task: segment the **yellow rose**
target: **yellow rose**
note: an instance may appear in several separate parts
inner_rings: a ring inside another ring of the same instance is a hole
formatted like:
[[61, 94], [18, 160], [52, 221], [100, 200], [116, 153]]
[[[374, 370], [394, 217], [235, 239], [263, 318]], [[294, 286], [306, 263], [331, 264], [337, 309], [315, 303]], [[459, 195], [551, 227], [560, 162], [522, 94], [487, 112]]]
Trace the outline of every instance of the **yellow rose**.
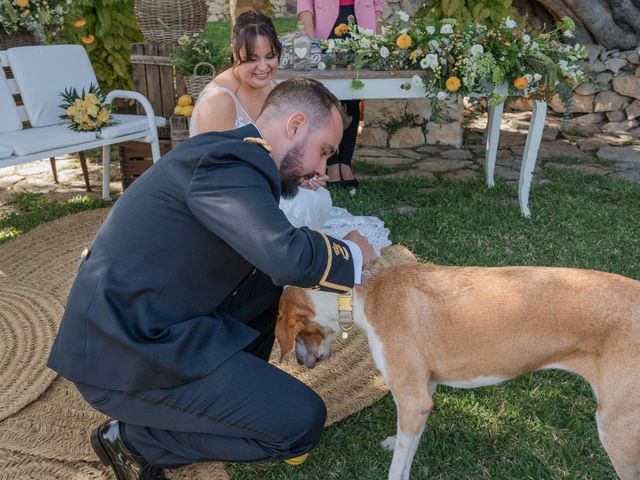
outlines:
[[30, 15], [30, 11], [29, 9], [25, 9], [22, 13], [22, 17], [23, 16], [27, 17], [26, 16]]
[[400, 35], [399, 35], [396, 41], [396, 45], [401, 49], [405, 49], [410, 47], [412, 43], [412, 40], [410, 36], [406, 34], [402, 34]]
[[87, 114], [92, 117], [96, 117], [98, 114], [98, 107], [95, 105], [89, 105], [88, 109], [87, 110]]
[[23, 8], [23, 7], [27, 7], [29, 4], [29, 0], [18, 0], [16, 3], [17, 6]]
[[78, 28], [82, 27], [86, 25], [86, 19], [82, 18], [80, 18], [75, 21], [74, 21], [73, 25]]
[[85, 44], [90, 44], [94, 42], [94, 36], [92, 35], [86, 35], [81, 38], [81, 41]]
[[447, 91], [451, 92], [455, 92], [460, 88], [461, 84], [461, 83], [460, 79], [456, 76], [451, 76], [446, 80], [445, 84]]
[[107, 123], [109, 120], [110, 115], [108, 110], [104, 109], [101, 109], [98, 115], [97, 120], [101, 123]]
[[337, 25], [334, 30], [334, 34], [339, 37], [341, 37], [345, 35], [348, 31], [348, 27], [346, 24], [342, 23], [338, 25]]
[[515, 78], [514, 82], [513, 82], [516, 89], [519, 90], [523, 90], [528, 87], [528, 81], [525, 77], [521, 76], [520, 76], [516, 78]]
[[89, 93], [85, 95], [85, 100], [87, 100], [90, 104], [97, 105], [101, 102], [100, 101], [94, 93]]
[[72, 117], [76, 114], [77, 110], [77, 108], [76, 107], [72, 105], [73, 106], [68, 107], [66, 111], [67, 111], [67, 115], [70, 117]]

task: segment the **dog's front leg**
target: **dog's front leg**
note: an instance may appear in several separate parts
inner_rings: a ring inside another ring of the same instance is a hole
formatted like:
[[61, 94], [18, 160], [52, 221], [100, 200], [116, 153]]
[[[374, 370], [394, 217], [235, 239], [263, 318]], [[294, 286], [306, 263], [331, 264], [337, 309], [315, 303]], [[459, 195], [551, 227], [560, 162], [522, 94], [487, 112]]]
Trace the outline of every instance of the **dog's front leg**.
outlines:
[[[411, 465], [429, 414], [433, 407], [433, 401], [427, 390], [414, 386], [409, 390], [403, 389], [399, 392], [392, 389], [392, 393], [396, 402], [398, 419], [397, 424], [397, 433], [393, 447], [394, 451], [391, 467], [388, 475], [389, 480], [409, 480]], [[384, 448], [390, 448], [391, 437], [380, 444]]]

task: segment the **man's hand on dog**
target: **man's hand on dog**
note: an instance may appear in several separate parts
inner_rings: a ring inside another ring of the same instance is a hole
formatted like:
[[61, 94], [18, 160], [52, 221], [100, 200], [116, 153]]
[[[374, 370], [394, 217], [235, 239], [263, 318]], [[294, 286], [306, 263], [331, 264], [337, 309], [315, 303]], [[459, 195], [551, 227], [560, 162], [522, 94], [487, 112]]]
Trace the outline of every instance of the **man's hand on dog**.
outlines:
[[378, 258], [373, 247], [369, 242], [367, 238], [360, 234], [357, 230], [353, 230], [346, 235], [343, 239], [351, 241], [357, 244], [360, 248], [362, 253], [363, 263], [363, 270], [368, 270], [373, 267]]

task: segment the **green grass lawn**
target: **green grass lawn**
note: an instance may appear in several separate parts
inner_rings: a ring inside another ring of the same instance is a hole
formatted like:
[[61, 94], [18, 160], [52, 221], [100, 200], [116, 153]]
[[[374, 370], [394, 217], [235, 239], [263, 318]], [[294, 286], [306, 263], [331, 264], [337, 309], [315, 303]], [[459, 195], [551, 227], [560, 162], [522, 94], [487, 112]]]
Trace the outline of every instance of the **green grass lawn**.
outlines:
[[[231, 40], [231, 30], [229, 22], [209, 22], [206, 26], [203, 36], [212, 40], [215, 45], [221, 48], [229, 48]], [[284, 17], [282, 18], [271, 18], [278, 34], [296, 31], [297, 25], [297, 17]]]
[[[599, 177], [589, 177], [569, 171], [545, 170], [549, 183], [533, 187], [530, 200], [533, 219], [525, 219], [519, 214], [515, 186], [498, 181], [497, 188], [489, 189], [483, 185], [481, 171], [476, 182], [460, 183], [420, 179], [363, 181], [359, 193], [353, 198], [342, 191], [333, 191], [334, 204], [348, 208], [353, 214], [374, 214], [380, 216], [392, 232], [392, 240], [411, 249], [422, 261], [458, 265], [550, 265], [589, 268], [619, 273], [640, 280], [640, 185]], [[466, 479], [616, 479], [605, 453], [599, 443], [594, 418], [595, 404], [589, 385], [569, 373], [546, 371], [527, 375], [499, 386], [473, 390], [458, 390], [439, 386], [434, 396], [435, 406], [413, 463], [412, 478], [457, 480]], [[372, 406], [328, 428], [320, 444], [302, 466], [276, 465], [231, 465], [233, 479], [385, 479], [391, 460], [391, 453], [381, 451], [377, 443], [395, 432], [395, 407], [392, 399], [388, 396]], [[17, 213], [0, 220], [0, 228], [26, 231], [40, 222], [49, 220], [60, 207], [23, 208], [36, 202], [32, 194], [18, 199]], [[95, 208], [98, 204], [88, 201], [75, 203], [68, 213], [78, 208]]]

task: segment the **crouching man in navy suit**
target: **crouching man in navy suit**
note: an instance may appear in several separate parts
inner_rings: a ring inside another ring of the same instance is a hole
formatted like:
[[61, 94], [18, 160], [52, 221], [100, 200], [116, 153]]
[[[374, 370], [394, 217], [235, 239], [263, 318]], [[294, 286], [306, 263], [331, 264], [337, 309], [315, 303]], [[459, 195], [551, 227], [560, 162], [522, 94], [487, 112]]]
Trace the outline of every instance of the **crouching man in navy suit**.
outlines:
[[342, 241], [305, 228], [293, 228], [277, 205], [281, 195], [293, 195], [303, 178], [325, 171], [327, 158], [334, 153], [342, 138], [343, 120], [337, 99], [317, 81], [296, 78], [277, 85], [269, 96], [256, 123], [223, 133], [205, 133], [190, 139], [164, 156], [120, 196], [98, 233], [80, 267], [49, 360], [49, 366], [74, 383], [91, 406], [112, 418], [92, 432], [91, 443], [99, 458], [114, 470], [117, 480], [164, 479], [164, 469], [201, 461], [270, 462], [300, 456], [318, 444], [327, 413], [321, 398], [307, 386], [267, 362], [274, 340], [274, 326], [281, 286], [287, 284], [338, 292], [348, 291], [359, 279], [362, 269], [373, 265], [377, 257], [366, 239], [353, 231]]

